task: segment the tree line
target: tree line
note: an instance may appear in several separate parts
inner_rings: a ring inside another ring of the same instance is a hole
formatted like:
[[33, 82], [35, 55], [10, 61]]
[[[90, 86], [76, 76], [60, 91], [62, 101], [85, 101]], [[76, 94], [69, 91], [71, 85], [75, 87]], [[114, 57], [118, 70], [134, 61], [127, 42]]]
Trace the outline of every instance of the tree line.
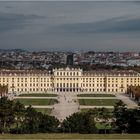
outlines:
[[127, 90], [127, 94], [133, 99], [138, 102], [139, 106], [140, 104], [140, 86], [131, 86], [133, 85], [129, 86]]
[[0, 133], [12, 133], [17, 134], [34, 133], [43, 133], [52, 132], [56, 132], [57, 129], [59, 124], [59, 120], [57, 120], [54, 116], [50, 116], [45, 114], [40, 113], [42, 112], [37, 112], [35, 109], [30, 106], [26, 108], [25, 109], [24, 105], [17, 101], [17, 102], [10, 100], [6, 97], [2, 97], [0, 100]]
[[88, 111], [75, 113], [68, 117], [62, 122], [60, 123], [58, 119], [53, 116], [46, 115], [36, 111], [35, 109], [30, 106], [26, 108], [25, 109], [24, 105], [17, 101], [17, 102], [10, 100], [6, 97], [2, 97], [0, 100], [0, 133], [24, 134], [41, 133], [74, 133], [128, 133], [140, 133], [140, 109], [127, 109], [125, 105], [122, 101], [120, 101], [114, 106], [114, 110], [113, 111], [106, 108], [99, 108], [91, 109]]
[[[140, 133], [140, 109], [127, 109], [125, 105], [122, 101], [120, 101], [115, 104], [113, 112], [106, 108], [100, 108], [90, 109], [89, 111], [85, 112], [74, 113], [73, 115], [67, 118], [62, 122], [61, 126], [63, 131], [69, 133], [69, 132], [76, 133], [118, 133]], [[98, 126], [99, 124], [99, 128]]]
[[5, 96], [6, 96], [6, 95], [8, 92], [8, 85], [1, 85], [0, 83], [0, 97]]

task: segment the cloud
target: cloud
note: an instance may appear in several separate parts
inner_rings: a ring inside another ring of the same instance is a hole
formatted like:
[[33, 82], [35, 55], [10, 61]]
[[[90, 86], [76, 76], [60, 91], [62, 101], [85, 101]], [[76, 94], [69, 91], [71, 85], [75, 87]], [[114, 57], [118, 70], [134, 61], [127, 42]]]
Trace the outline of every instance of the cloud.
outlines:
[[13, 14], [7, 13], [2, 13], [1, 11], [0, 16], [0, 32], [6, 32], [12, 30], [20, 29], [26, 26], [27, 24], [28, 26], [31, 21], [32, 23], [32, 20], [40, 18], [44, 18], [41, 16], [35, 15], [31, 15], [17, 14], [11, 13]]
[[60, 28], [63, 32], [80, 33], [84, 34], [84, 33], [88, 34], [88, 33], [92, 34], [90, 33], [114, 33], [131, 32], [140, 32], [140, 17], [138, 18], [130, 18], [129, 16], [126, 16], [122, 17], [117, 17], [113, 18], [100, 21], [94, 22], [82, 23], [66, 24], [61, 25]]
[[77, 2], [31, 2], [0, 2], [0, 48], [21, 48], [33, 50], [89, 50], [87, 49], [94, 50], [136, 50], [136, 51], [140, 50], [139, 43], [140, 45], [140, 7], [139, 3], [135, 2]]

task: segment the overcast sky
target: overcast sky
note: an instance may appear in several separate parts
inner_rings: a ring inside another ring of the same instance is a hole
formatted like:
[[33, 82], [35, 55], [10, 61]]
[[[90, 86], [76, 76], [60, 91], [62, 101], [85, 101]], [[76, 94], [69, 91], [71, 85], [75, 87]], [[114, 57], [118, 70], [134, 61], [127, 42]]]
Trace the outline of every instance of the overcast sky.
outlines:
[[43, 51], [51, 51], [55, 50], [62, 51], [85, 51], [89, 50], [98, 51], [140, 51], [140, 2], [71, 2], [8, 2], [2, 2], [1, 0], [0, 5], [0, 49], [19, 48], [30, 50]]

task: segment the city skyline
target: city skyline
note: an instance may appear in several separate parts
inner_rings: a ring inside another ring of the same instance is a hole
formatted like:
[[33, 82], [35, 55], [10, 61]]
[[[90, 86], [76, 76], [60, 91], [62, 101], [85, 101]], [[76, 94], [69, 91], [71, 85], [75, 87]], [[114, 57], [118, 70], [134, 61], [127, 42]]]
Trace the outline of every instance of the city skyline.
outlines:
[[84, 51], [88, 50], [101, 51], [140, 51], [140, 15], [140, 7], [139, 2], [0, 2], [0, 49], [12, 49], [16, 48], [23, 49], [31, 51], [70, 51]]

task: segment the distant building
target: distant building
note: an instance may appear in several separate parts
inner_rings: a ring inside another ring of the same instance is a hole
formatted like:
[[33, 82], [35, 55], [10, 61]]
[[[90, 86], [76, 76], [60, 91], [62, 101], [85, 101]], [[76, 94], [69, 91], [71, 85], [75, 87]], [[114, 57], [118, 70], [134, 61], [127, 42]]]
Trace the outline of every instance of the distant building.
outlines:
[[0, 84], [3, 85], [8, 85], [8, 92], [12, 93], [16, 92], [21, 93], [34, 93], [57, 92], [68, 92], [99, 93], [123, 93], [127, 91], [127, 89], [130, 85], [135, 86], [140, 86], [140, 74], [134, 71], [83, 71], [82, 69], [78, 68], [70, 68], [69, 67], [65, 68], [53, 69], [53, 71], [42, 71], [36, 70], [38, 71], [20, 70], [8, 70], [0, 71]]
[[73, 65], [73, 54], [69, 54], [68, 56], [67, 54], [67, 60], [66, 64], [69, 65]]
[[136, 66], [134, 65], [139, 66], [140, 66], [140, 59], [134, 59], [132, 60], [128, 60], [127, 63], [129, 66]]

